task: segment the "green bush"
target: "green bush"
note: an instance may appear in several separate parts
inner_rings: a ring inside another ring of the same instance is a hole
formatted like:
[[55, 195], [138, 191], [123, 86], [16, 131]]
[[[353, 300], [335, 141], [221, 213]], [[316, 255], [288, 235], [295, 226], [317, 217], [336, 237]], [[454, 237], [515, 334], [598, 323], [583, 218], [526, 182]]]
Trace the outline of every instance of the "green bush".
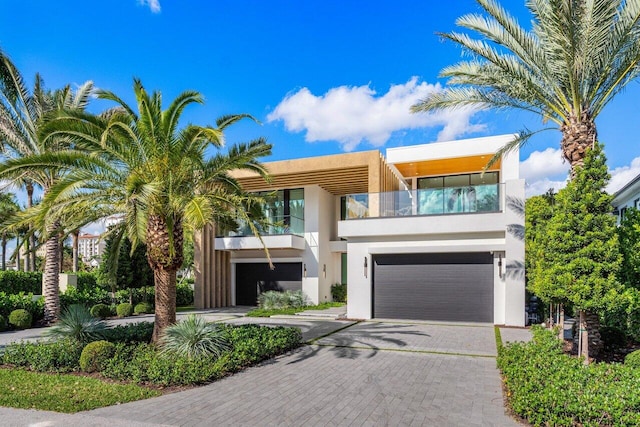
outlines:
[[97, 371], [101, 371], [107, 360], [111, 358], [115, 352], [115, 345], [107, 341], [101, 340], [92, 342], [86, 345], [82, 351], [79, 361], [80, 367], [82, 370], [89, 373]]
[[332, 298], [334, 302], [345, 302], [346, 304], [347, 298], [347, 285], [346, 283], [342, 284], [337, 283], [333, 285], [332, 284], [331, 290]]
[[135, 305], [134, 310], [134, 314], [149, 314], [154, 312], [153, 306], [150, 303], [146, 302], [142, 302]]
[[97, 279], [97, 272], [77, 272], [72, 274], [77, 275], [77, 283], [76, 287], [78, 291], [82, 293], [85, 292], [90, 292], [98, 288]]
[[75, 304], [63, 309], [63, 310], [57, 323], [45, 332], [46, 335], [60, 339], [72, 339], [82, 344], [101, 339], [107, 326], [104, 320], [94, 317], [86, 306], [79, 304]]
[[272, 309], [293, 308], [303, 307], [308, 305], [308, 300], [303, 291], [290, 291], [288, 290], [283, 292], [273, 291], [268, 291], [263, 293], [258, 296], [258, 304], [259, 308], [270, 310]]
[[185, 279], [178, 283], [176, 287], [176, 303], [177, 307], [190, 306], [194, 304], [194, 289], [192, 283]]
[[109, 306], [105, 304], [96, 304], [91, 308], [90, 312], [93, 317], [104, 319], [110, 316], [111, 314], [111, 310]]
[[91, 307], [98, 304], [103, 304], [107, 305], [111, 303], [111, 298], [109, 294], [106, 290], [98, 288], [90, 289], [84, 289], [80, 290], [71, 286], [65, 292], [60, 294], [60, 299], [61, 307], [64, 308], [76, 304], [82, 304]]
[[640, 350], [637, 350], [631, 353], [630, 353], [625, 357], [624, 361], [624, 365], [633, 368], [640, 368]]
[[4, 316], [0, 315], [0, 332], [4, 331], [7, 329], [8, 325], [7, 321]]
[[152, 322], [139, 322], [123, 325], [118, 325], [104, 331], [104, 338], [108, 341], [116, 343], [120, 342], [123, 343], [146, 343], [150, 342], [152, 336], [154, 325]]
[[34, 320], [35, 321], [43, 318], [44, 302], [44, 298], [40, 297], [34, 297], [32, 293], [27, 294], [23, 293], [13, 294], [8, 294], [0, 291], [0, 314], [8, 317], [13, 310], [20, 309], [24, 309], [30, 312]]
[[40, 295], [42, 294], [42, 272], [28, 272], [7, 270], [5, 271], [0, 271], [0, 291], [8, 294], [29, 293]]
[[186, 319], [168, 327], [164, 330], [160, 341], [163, 353], [181, 357], [185, 357], [190, 359], [202, 357], [218, 357], [224, 352], [229, 350], [229, 346], [225, 332], [216, 324], [211, 322], [207, 322], [204, 318], [193, 315], [189, 315]]
[[83, 348], [82, 344], [72, 340], [67, 339], [53, 342], [27, 342], [10, 344], [6, 348], [2, 359], [3, 363], [42, 372], [67, 372], [79, 370], [79, 359]]
[[131, 304], [129, 303], [120, 303], [116, 308], [116, 312], [118, 317], [128, 317], [132, 315], [133, 313], [133, 308]]
[[16, 309], [10, 313], [9, 318], [9, 323], [17, 329], [26, 329], [32, 327], [33, 318], [31, 314], [27, 310], [23, 309]]
[[628, 366], [616, 364], [596, 363], [585, 366], [581, 359], [571, 357], [563, 354], [561, 341], [557, 339], [555, 333], [538, 327], [533, 327], [533, 341], [526, 343], [510, 343], [499, 349], [498, 366], [502, 372], [508, 400], [513, 411], [532, 425], [640, 425], [640, 413], [637, 409], [640, 404], [640, 395], [637, 390], [640, 380], [640, 372]]

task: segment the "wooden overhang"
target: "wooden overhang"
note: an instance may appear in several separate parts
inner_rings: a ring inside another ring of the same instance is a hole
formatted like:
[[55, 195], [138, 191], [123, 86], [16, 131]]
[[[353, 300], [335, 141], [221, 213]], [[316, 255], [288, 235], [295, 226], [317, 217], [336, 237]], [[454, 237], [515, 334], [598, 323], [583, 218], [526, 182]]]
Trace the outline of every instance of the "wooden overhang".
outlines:
[[[423, 160], [412, 162], [399, 163], [393, 164], [396, 168], [405, 178], [431, 176], [453, 175], [457, 174], [477, 172], [482, 172], [490, 159], [492, 158], [492, 154], [428, 160]], [[501, 160], [497, 160], [487, 171], [493, 171], [500, 170]]]
[[271, 176], [271, 181], [268, 185], [262, 178], [253, 172], [243, 171], [234, 171], [232, 175], [239, 181], [246, 191], [256, 191], [303, 187], [307, 185], [317, 185], [332, 194], [339, 196], [349, 194], [394, 191], [399, 190], [399, 179], [388, 166], [379, 151], [359, 152], [279, 161], [264, 163]]

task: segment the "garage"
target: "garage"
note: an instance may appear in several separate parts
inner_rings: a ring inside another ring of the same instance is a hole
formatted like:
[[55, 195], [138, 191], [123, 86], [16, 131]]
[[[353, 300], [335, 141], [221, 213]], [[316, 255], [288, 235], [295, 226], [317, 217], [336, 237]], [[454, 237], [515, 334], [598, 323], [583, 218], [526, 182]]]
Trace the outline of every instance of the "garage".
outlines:
[[236, 305], [244, 305], [253, 306], [257, 305], [257, 298], [260, 293], [270, 290], [280, 291], [289, 290], [302, 290], [302, 263], [274, 263], [274, 269], [271, 270], [268, 263], [236, 263], [236, 272], [235, 276], [236, 280]]
[[494, 299], [493, 295], [494, 281], [493, 256], [488, 253], [394, 254], [381, 254], [373, 256], [373, 317], [440, 321], [493, 322], [494, 316]]

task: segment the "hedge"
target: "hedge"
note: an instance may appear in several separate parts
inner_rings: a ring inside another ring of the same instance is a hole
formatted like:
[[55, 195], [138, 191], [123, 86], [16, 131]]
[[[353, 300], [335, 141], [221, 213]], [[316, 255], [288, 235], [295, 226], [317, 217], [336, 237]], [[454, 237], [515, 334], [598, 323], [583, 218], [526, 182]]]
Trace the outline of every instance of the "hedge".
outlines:
[[28, 272], [7, 270], [5, 271], [0, 271], [0, 292], [3, 292], [7, 294], [30, 293], [37, 295], [42, 294], [42, 272]]
[[554, 332], [538, 327], [532, 328], [533, 340], [527, 343], [510, 343], [499, 349], [498, 366], [502, 372], [508, 401], [513, 411], [533, 425], [584, 426], [615, 425], [640, 425], [640, 369], [618, 364], [596, 363], [586, 366], [581, 359], [563, 354], [562, 344]]

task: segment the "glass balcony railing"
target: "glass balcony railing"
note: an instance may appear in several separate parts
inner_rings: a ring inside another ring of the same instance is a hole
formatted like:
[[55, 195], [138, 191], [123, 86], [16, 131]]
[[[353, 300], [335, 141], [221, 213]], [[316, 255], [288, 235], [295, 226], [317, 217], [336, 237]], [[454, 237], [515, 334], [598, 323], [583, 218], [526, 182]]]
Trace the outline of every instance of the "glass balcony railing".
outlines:
[[467, 213], [478, 213], [497, 212], [501, 211], [501, 189], [504, 184], [486, 184], [460, 187], [435, 188], [378, 193], [351, 194], [346, 196], [345, 219], [358, 219], [370, 217], [388, 217], [434, 215], [445, 215]]
[[[291, 215], [286, 215], [269, 218], [269, 225], [256, 227], [262, 236], [275, 235], [285, 235], [290, 234], [303, 236], [304, 232], [304, 219]], [[236, 230], [227, 232], [221, 237], [251, 237], [255, 235], [249, 226], [245, 221], [239, 220], [239, 226]]]

